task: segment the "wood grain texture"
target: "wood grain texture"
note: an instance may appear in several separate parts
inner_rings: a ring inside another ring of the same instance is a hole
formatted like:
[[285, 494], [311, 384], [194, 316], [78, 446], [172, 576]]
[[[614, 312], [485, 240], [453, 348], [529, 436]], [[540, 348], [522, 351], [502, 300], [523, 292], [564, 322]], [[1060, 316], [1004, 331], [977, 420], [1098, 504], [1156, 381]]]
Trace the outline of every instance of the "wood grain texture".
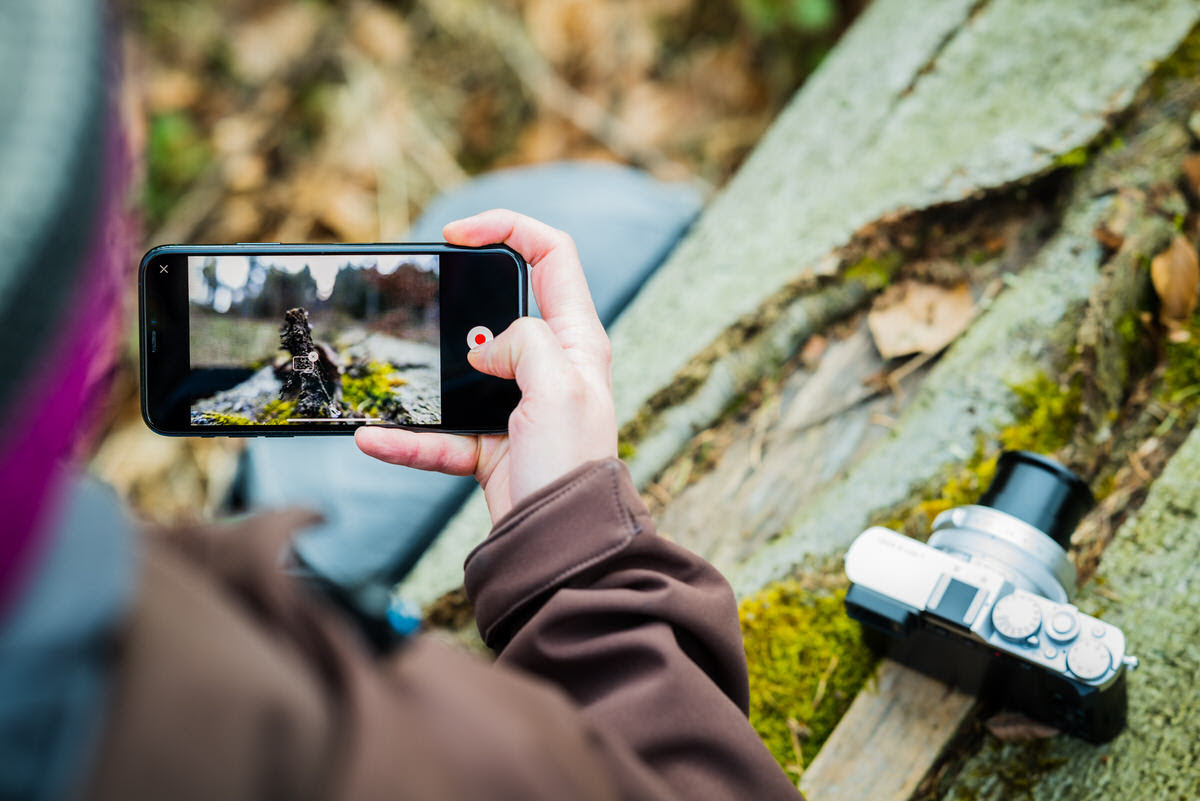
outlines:
[[801, 779], [801, 789], [809, 801], [907, 801], [941, 753], [945, 746], [974, 708], [976, 699], [941, 682], [886, 659], [879, 668], [873, 683], [860, 692], [836, 729]]

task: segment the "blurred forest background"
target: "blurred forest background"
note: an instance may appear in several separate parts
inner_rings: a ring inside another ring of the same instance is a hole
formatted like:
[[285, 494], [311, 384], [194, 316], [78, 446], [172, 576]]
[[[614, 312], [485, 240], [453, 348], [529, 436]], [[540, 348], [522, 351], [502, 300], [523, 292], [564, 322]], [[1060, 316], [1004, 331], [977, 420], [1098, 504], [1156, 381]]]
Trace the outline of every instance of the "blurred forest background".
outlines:
[[[141, 222], [142, 250], [161, 243], [260, 241], [401, 241], [411, 221], [436, 194], [491, 169], [563, 159], [608, 160], [640, 167], [662, 179], [691, 181], [713, 191], [726, 182], [780, 110], [865, 5], [864, 0], [323, 0], [126, 0], [116, 3], [123, 22], [123, 114], [138, 165], [133, 202]], [[136, 322], [131, 314], [128, 344], [93, 465], [147, 519], [164, 522], [211, 514], [227, 491], [235, 470], [238, 440], [158, 438], [142, 424], [138, 407]]]

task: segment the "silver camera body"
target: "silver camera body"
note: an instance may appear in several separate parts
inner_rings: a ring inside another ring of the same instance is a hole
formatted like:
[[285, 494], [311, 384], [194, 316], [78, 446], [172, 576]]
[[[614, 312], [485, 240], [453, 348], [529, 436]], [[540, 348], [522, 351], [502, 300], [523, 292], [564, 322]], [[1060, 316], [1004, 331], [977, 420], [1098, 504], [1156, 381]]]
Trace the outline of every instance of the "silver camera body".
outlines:
[[1077, 521], [1092, 504], [1090, 493], [1080, 480], [1060, 466], [1034, 454], [1012, 451], [1002, 456], [995, 481], [979, 505], [956, 507], [938, 516], [927, 544], [885, 528], [871, 527], [855, 538], [844, 560], [851, 586], [845, 599], [848, 613], [865, 624], [869, 642], [888, 656], [1005, 706], [1097, 743], [1110, 739], [1124, 727], [1126, 713], [1125, 673], [1137, 663], [1128, 653], [1121, 629], [1082, 612], [1069, 602], [1075, 591], [1075, 570], [1064, 548]]

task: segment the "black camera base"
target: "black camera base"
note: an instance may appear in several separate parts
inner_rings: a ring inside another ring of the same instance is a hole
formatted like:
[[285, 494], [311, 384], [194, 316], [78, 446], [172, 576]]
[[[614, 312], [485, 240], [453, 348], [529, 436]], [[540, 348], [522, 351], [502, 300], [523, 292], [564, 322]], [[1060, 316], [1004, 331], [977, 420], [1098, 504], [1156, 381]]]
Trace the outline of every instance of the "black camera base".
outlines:
[[[918, 624], [904, 639], [893, 637], [868, 625], [863, 626], [864, 640], [879, 654], [973, 694], [985, 703], [1021, 712], [1031, 718], [1093, 743], [1106, 743], [1124, 728], [1126, 721], [1126, 676], [1123, 670], [1111, 685], [1101, 690], [1041, 670], [1001, 652], [981, 645], [929, 623]], [[854, 610], [848, 605], [848, 612], [856, 618]]]

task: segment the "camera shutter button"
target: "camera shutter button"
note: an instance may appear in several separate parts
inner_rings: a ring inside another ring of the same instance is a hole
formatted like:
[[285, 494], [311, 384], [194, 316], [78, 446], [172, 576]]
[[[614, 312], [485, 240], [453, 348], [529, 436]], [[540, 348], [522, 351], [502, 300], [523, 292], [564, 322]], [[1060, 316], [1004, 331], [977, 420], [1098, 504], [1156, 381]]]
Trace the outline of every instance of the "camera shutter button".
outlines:
[[1038, 631], [1040, 626], [1042, 617], [1041, 610], [1037, 602], [1022, 594], [1013, 593], [1003, 598], [993, 607], [992, 622], [997, 632], [1004, 638], [1015, 641], [1024, 640]]
[[1051, 617], [1047, 629], [1047, 634], [1050, 638], [1059, 642], [1068, 642], [1078, 634], [1079, 624], [1077, 616], [1069, 611], [1061, 610], [1056, 612]]
[[1069, 670], [1081, 679], [1088, 681], [1095, 680], [1107, 673], [1112, 663], [1112, 658], [1109, 650], [1103, 643], [1093, 640], [1082, 640], [1071, 647], [1067, 654], [1067, 666]]

